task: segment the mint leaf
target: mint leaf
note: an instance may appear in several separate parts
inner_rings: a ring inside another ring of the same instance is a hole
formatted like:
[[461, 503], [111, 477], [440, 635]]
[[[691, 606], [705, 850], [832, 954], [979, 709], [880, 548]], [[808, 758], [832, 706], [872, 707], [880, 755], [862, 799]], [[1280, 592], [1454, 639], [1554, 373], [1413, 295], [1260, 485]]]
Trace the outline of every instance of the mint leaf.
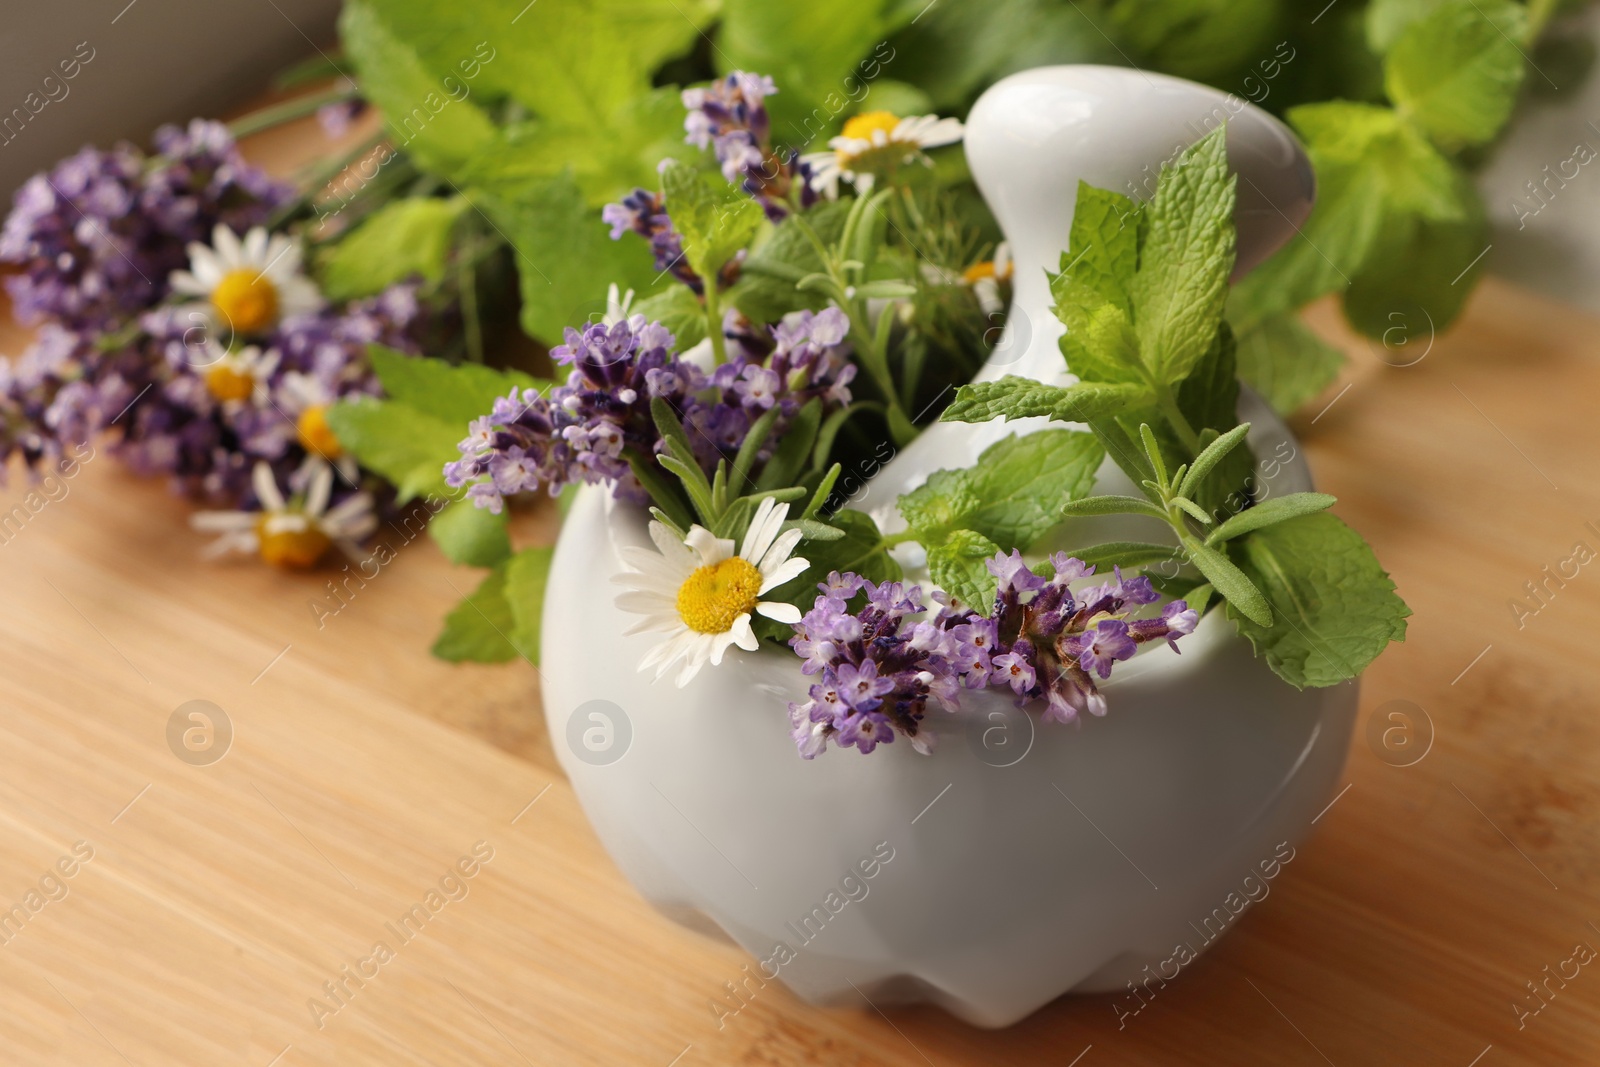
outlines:
[[[1345, 295], [1344, 311], [1351, 323], [1368, 336], [1381, 339], [1397, 363], [1419, 358], [1429, 339], [1455, 321], [1485, 267], [1490, 228], [1482, 202], [1465, 173], [1457, 173], [1456, 193], [1462, 217], [1456, 221], [1440, 221], [1418, 218], [1396, 227], [1396, 251], [1371, 258], [1354, 277]], [[1415, 343], [1417, 356], [1407, 356], [1402, 347]]]
[[1014, 419], [1044, 417], [1066, 422], [1088, 422], [1152, 403], [1153, 398], [1148, 388], [1137, 384], [1087, 382], [1065, 387], [1049, 385], [1025, 378], [1007, 376], [997, 381], [974, 383], [960, 387], [955, 398], [941, 415], [941, 421], [964, 422], [986, 422], [996, 418]]
[[1405, 30], [1419, 20], [1424, 18], [1451, 0], [1372, 0], [1364, 15], [1365, 36], [1371, 50], [1380, 55], [1386, 53]]
[[521, 323], [530, 336], [553, 343], [561, 337], [563, 328], [585, 317], [606, 292], [609, 283], [644, 294], [657, 281], [650, 259], [631, 241], [611, 241], [596, 212], [589, 209], [573, 175], [565, 173], [556, 177], [529, 182], [500, 193], [477, 187], [468, 192], [507, 239], [515, 255], [522, 301]]
[[412, 45], [429, 69], [467, 86], [474, 97], [514, 100], [543, 122], [570, 129], [587, 129], [592, 147], [600, 149], [616, 129], [610, 124], [617, 112], [651, 91], [652, 73], [665, 61], [688, 51], [708, 24], [716, 6], [708, 0], [587, 0], [579, 4], [501, 0], [477, 0], [445, 6], [434, 0], [371, 0], [398, 37]]
[[997, 582], [985, 564], [1002, 550], [992, 541], [976, 531], [963, 529], [951, 532], [943, 542], [926, 547], [929, 576], [934, 583], [961, 602], [987, 615], [992, 615]]
[[476, 567], [493, 567], [508, 558], [512, 552], [507, 531], [508, 515], [503, 511], [498, 516], [466, 499], [449, 504], [429, 521], [428, 532], [451, 562]]
[[859, 93], [895, 52], [885, 41], [889, 28], [881, 14], [884, 0], [811, 0], [804, 4], [775, 3], [770, 0], [723, 0], [721, 30], [713, 54], [721, 72], [736, 69], [770, 74], [781, 91], [765, 102], [771, 114], [774, 143], [803, 148], [827, 131], [847, 94]]
[[536, 388], [547, 391], [550, 385], [517, 370], [499, 370], [476, 364], [453, 365], [439, 359], [409, 356], [381, 345], [369, 345], [369, 356], [380, 382], [389, 398], [442, 421], [458, 425], [457, 440], [465, 437], [467, 423], [490, 412], [496, 399], [506, 396], [513, 389]]
[[[796, 289], [796, 283], [807, 275], [823, 270], [823, 264], [815, 249], [794, 219], [790, 218], [777, 225], [766, 239], [754, 247], [741, 265], [740, 280], [731, 291], [731, 299], [741, 312], [757, 323], [772, 323], [791, 311], [806, 309], [817, 311], [827, 306], [827, 296], [815, 291]], [[807, 210], [805, 219], [825, 246], [831, 246], [840, 239], [850, 207], [849, 201], [824, 201]]]
[[343, 448], [367, 468], [379, 474], [396, 486], [399, 504], [419, 496], [444, 497], [451, 495], [442, 474], [443, 465], [460, 457], [456, 445], [466, 436], [464, 423], [443, 420], [396, 401], [381, 401], [368, 396], [328, 406], [327, 420]]
[[[1059, 272], [1050, 277], [1052, 294], [1058, 303], [1067, 300], [1083, 305], [1094, 303], [1113, 303], [1127, 313], [1132, 309], [1129, 294], [1138, 262], [1138, 238], [1140, 207], [1135, 201], [1118, 193], [1094, 187], [1080, 180], [1077, 191], [1068, 251], [1062, 254]], [[1085, 300], [1081, 294], [1093, 293], [1099, 300]]]
[[1221, 319], [1235, 253], [1235, 233], [1232, 219], [1235, 181], [1226, 164], [1224, 129], [1216, 131], [1187, 150], [1173, 165], [1164, 166], [1156, 194], [1144, 212], [1148, 230], [1140, 250], [1140, 264], [1132, 285], [1135, 326], [1144, 363], [1161, 382], [1174, 383], [1182, 379], [1209, 349]]
[[1279, 313], [1264, 318], [1252, 329], [1240, 335], [1236, 354], [1238, 377], [1261, 395], [1280, 416], [1290, 414], [1324, 390], [1339, 374], [1345, 362], [1344, 354], [1324, 341], [1292, 313]]
[[[470, 159], [489, 148], [499, 137], [493, 122], [469, 99], [453, 99], [442, 77], [455, 74], [450, 65], [454, 58], [437, 65], [425, 61], [416, 49], [417, 37], [396, 33], [389, 18], [400, 5], [391, 3], [379, 5], [359, 0], [348, 0], [339, 19], [340, 39], [359, 72], [362, 93], [382, 111], [395, 145], [403, 148], [428, 169], [446, 175], [458, 174]], [[467, 46], [462, 58], [472, 57], [471, 46]]]
[[391, 202], [370, 215], [333, 247], [319, 265], [323, 292], [331, 300], [342, 301], [375, 294], [394, 283], [415, 274], [432, 283], [443, 278], [455, 223], [468, 206], [464, 198], [452, 197], [448, 199], [408, 198]]
[[721, 188], [714, 191], [704, 175], [689, 164], [673, 162], [662, 173], [665, 206], [675, 228], [682, 236], [685, 255], [691, 267], [703, 278], [713, 278], [732, 257], [751, 242], [765, 217], [757, 201], [735, 188], [719, 182]]
[[1261, 626], [1242, 617], [1231, 603], [1227, 613], [1278, 675], [1298, 688], [1332, 685], [1358, 676], [1391, 642], [1404, 640], [1409, 609], [1396, 594], [1394, 585], [1360, 535], [1326, 511], [1260, 530], [1229, 546], [1240, 567], [1265, 594], [1274, 612], [1273, 626]]
[[1399, 110], [1447, 148], [1483, 144], [1494, 138], [1509, 116], [1524, 74], [1525, 60], [1519, 44], [1527, 35], [1526, 10], [1510, 0], [1450, 0], [1408, 26], [1393, 44], [1385, 63], [1385, 88]]
[[551, 545], [524, 549], [511, 558], [506, 567], [504, 592], [514, 622], [509, 637], [535, 667], [540, 664], [543, 606], [554, 549]]
[[488, 573], [473, 593], [465, 598], [447, 615], [443, 629], [431, 649], [435, 656], [446, 661], [492, 663], [505, 662], [527, 653], [513, 643], [511, 637], [516, 622], [505, 594], [507, 563], [501, 563]]
[[674, 284], [643, 300], [637, 300], [631, 305], [630, 312], [644, 315], [647, 320], [659, 322], [673, 334], [678, 352], [684, 351], [697, 344], [707, 336], [705, 309], [700, 299], [686, 285]]
[[1006, 438], [987, 448], [972, 468], [936, 471], [924, 485], [899, 498], [898, 507], [926, 549], [944, 542], [954, 530], [976, 531], [1005, 551], [1029, 546], [1060, 521], [1062, 505], [1088, 494], [1105, 453], [1091, 434], [1066, 430], [1048, 430]]
[[1232, 294], [1232, 308], [1238, 312], [1233, 325], [1247, 334], [1267, 316], [1294, 310], [1322, 295], [1344, 289], [1368, 261], [1394, 249], [1396, 222], [1414, 214], [1437, 220], [1460, 219], [1462, 214], [1455, 169], [1418, 131], [1390, 108], [1337, 101], [1292, 108], [1288, 117], [1306, 141], [1318, 178], [1318, 201], [1301, 232], [1268, 261], [1241, 281]]

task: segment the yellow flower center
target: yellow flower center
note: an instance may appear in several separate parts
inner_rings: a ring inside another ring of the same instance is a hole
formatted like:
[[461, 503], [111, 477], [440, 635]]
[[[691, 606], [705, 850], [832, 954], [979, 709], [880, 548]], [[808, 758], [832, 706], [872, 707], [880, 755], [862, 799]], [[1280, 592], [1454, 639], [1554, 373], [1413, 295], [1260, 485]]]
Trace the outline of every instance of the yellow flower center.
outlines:
[[899, 124], [900, 118], [891, 112], [879, 110], [861, 113], [847, 120], [841, 133], [846, 137], [870, 142], [875, 131], [882, 131], [889, 136]]
[[221, 401], [243, 401], [251, 396], [255, 383], [253, 376], [225, 362], [220, 362], [205, 371], [204, 379], [207, 387], [212, 396]]
[[269, 515], [264, 515], [257, 521], [256, 530], [260, 546], [259, 553], [264, 561], [282, 567], [305, 569], [315, 565], [331, 545], [330, 539], [314, 524], [307, 522], [303, 529], [269, 531]]
[[297, 433], [300, 443], [308, 450], [330, 460], [338, 459], [343, 453], [342, 445], [326, 421], [326, 405], [314, 405], [305, 409], [300, 415], [297, 421]]
[[962, 275], [964, 281], [971, 284], [983, 279], [997, 277], [994, 261], [982, 261], [967, 268]]
[[720, 634], [730, 630], [738, 616], [752, 611], [756, 605], [762, 580], [761, 572], [748, 560], [734, 556], [719, 563], [698, 568], [685, 581], [678, 592], [676, 605], [679, 615], [690, 629], [702, 634]]
[[248, 334], [259, 332], [272, 324], [276, 319], [278, 311], [278, 294], [274, 284], [258, 270], [246, 268], [232, 270], [223, 277], [211, 294], [211, 302], [233, 331]]

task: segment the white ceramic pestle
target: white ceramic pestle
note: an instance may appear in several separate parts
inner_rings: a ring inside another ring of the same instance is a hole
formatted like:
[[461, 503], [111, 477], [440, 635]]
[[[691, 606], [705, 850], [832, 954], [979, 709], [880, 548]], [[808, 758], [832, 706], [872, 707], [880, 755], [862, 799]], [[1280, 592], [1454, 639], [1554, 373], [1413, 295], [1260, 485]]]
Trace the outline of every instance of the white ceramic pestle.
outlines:
[[[543, 635], [542, 694], [555, 750], [603, 844], [639, 891], [669, 916], [706, 931], [722, 930], [757, 957], [747, 970], [726, 975], [746, 999], [774, 974], [802, 996], [824, 1004], [929, 1000], [980, 1026], [1008, 1025], [1064, 992], [1117, 990], [1158, 973], [1166, 979], [1227, 929], [1247, 896], [1260, 896], [1333, 792], [1355, 715], [1356, 685], [1298, 692], [1273, 676], [1219, 612], [1210, 613], [1176, 656], [1162, 645], [1122, 665], [1106, 689], [1110, 714], [1072, 726], [1039, 724], [996, 693], [969, 694], [960, 713], [930, 711], [925, 727], [938, 743], [926, 757], [899, 741], [869, 755], [831, 749], [813, 762], [799, 759], [788, 734], [787, 708], [811, 683], [786, 651], [736, 652], [680, 690], [635, 671], [655, 638], [621, 635], [634, 619], [613, 606], [620, 546], [647, 544], [644, 514], [593, 489], [581, 493], [561, 532], [547, 594]], [[1240, 270], [1264, 259], [1307, 213], [1313, 189], [1308, 164], [1288, 131], [1267, 115], [1188, 82], [1121, 69], [1066, 66], [1026, 72], [999, 82], [974, 107], [966, 138], [973, 171], [1009, 237], [1018, 267], [1013, 324], [983, 376], [1018, 373], [1052, 381], [1063, 373], [1043, 274], [1066, 245], [1077, 180], [1140, 193], [1173, 151], [1229, 117], [1229, 159], [1240, 175]], [[940, 466], [967, 466], [991, 439], [1026, 427], [935, 425], [884, 468], [867, 492], [878, 507]], [[1270, 492], [1306, 490], [1310, 478], [1287, 430], [1254, 399], [1244, 400], [1256, 455], [1282, 459]], [[740, 1005], [720, 987], [707, 989], [707, 1026]]]

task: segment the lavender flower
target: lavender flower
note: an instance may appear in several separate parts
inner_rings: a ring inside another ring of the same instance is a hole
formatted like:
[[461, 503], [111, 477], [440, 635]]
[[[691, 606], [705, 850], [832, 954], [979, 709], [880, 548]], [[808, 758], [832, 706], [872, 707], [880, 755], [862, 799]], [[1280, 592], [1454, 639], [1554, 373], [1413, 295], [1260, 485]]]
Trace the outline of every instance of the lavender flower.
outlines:
[[13, 210], [0, 233], [0, 260], [22, 266], [23, 272], [6, 280], [18, 319], [30, 323], [53, 319], [73, 328], [107, 330], [164, 299], [167, 274], [187, 265], [186, 243], [206, 238], [219, 222], [240, 233], [263, 222], [292, 192], [243, 161], [223, 125], [196, 120], [185, 130], [164, 126], [154, 138], [163, 157], [151, 162], [130, 145], [120, 145], [106, 153], [89, 147], [60, 162], [52, 171], [34, 176], [16, 194]]
[[[556, 363], [572, 367], [566, 383], [544, 397], [531, 388], [500, 398], [488, 415], [474, 421], [458, 446], [462, 457], [444, 468], [448, 485], [464, 486], [478, 505], [499, 513], [505, 496], [544, 488], [553, 494], [569, 483], [611, 483], [616, 496], [641, 503], [649, 498], [632, 473], [629, 459], [651, 458], [664, 447], [649, 409], [653, 398], [667, 399], [685, 427], [698, 462], [708, 474], [736, 454], [757, 419], [774, 407], [780, 412], [770, 440], [776, 441], [804, 404], [820, 396], [826, 411], [848, 404], [854, 368], [840, 348], [848, 323], [842, 312], [832, 309], [820, 313], [800, 312], [788, 316], [767, 335], [772, 350], [764, 355], [734, 343], [730, 360], [708, 375], [695, 363], [674, 354], [674, 338], [663, 326], [636, 315], [621, 321], [565, 330], [565, 343], [550, 352]], [[770, 458], [771, 444], [757, 454], [758, 463]]]
[[611, 227], [610, 238], [616, 241], [631, 230], [643, 236], [649, 243], [654, 256], [654, 266], [658, 273], [670, 273], [698, 294], [704, 294], [704, 282], [688, 264], [680, 234], [676, 231], [665, 209], [662, 194], [641, 188], [636, 188], [619, 203], [608, 204], [602, 210], [602, 220]]
[[778, 91], [771, 77], [736, 70], [706, 87], [683, 90], [681, 99], [688, 112], [685, 121], [686, 143], [702, 148], [711, 146], [729, 184], [736, 184], [761, 203], [769, 218], [776, 222], [788, 214], [794, 197], [802, 208], [810, 206], [818, 197], [810, 182], [810, 168], [793, 149], [775, 152], [770, 143], [770, 119], [763, 100]]
[[[996, 555], [987, 565], [997, 582], [996, 604], [990, 616], [956, 606], [936, 592], [939, 608], [929, 617], [919, 586], [905, 589], [900, 583], [875, 584], [853, 574], [830, 574], [811, 610], [796, 626], [791, 646], [803, 660], [802, 672], [821, 677], [805, 701], [790, 704], [792, 735], [803, 758], [813, 758], [831, 743], [867, 752], [903, 733], [920, 752], [928, 750], [929, 740], [919, 730], [930, 698], [952, 711], [961, 689], [1008, 688], [1020, 706], [1044, 701], [1043, 719], [1068, 722], [1084, 711], [1103, 716], [1107, 708], [1094, 679], [1108, 679], [1116, 662], [1129, 659], [1144, 642], [1165, 638], [1176, 652], [1178, 637], [1193, 632], [1198, 615], [1181, 600], [1169, 603], [1158, 618], [1130, 619], [1131, 610], [1159, 599], [1146, 577], [1123, 578], [1118, 568], [1113, 581], [1073, 596], [1069, 584], [1094, 570], [1062, 552], [1050, 558], [1048, 577], [1036, 574], [1016, 551]], [[864, 591], [865, 606], [850, 606]]]

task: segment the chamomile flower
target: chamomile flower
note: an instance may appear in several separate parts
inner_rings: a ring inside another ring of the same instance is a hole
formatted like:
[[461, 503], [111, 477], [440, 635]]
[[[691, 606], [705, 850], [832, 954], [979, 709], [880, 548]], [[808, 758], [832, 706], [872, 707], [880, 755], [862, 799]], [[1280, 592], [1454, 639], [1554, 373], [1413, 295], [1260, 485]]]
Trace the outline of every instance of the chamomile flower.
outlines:
[[923, 150], [958, 142], [964, 133], [960, 120], [929, 115], [901, 118], [888, 111], [871, 111], [859, 114], [846, 121], [841, 134], [828, 141], [831, 151], [809, 154], [801, 158], [811, 169], [810, 185], [831, 198], [837, 198], [840, 178], [851, 180], [860, 194], [869, 191], [878, 175], [913, 161], [928, 162]]
[[242, 241], [227, 225], [216, 225], [211, 247], [197, 242], [189, 243], [190, 270], [173, 272], [169, 280], [174, 291], [199, 298], [216, 325], [238, 335], [259, 335], [286, 318], [318, 309], [323, 302], [314, 284], [301, 274], [301, 249], [293, 239], [283, 235], [269, 236], [265, 227], [250, 229]]
[[623, 550], [625, 561], [635, 569], [613, 579], [628, 589], [615, 601], [621, 609], [645, 617], [626, 633], [657, 631], [667, 636], [643, 658], [639, 670], [656, 669], [657, 680], [682, 661], [675, 683], [684, 687], [707, 662], [719, 666], [730, 644], [752, 652], [759, 646], [750, 621], [753, 612], [786, 624], [800, 621], [801, 611], [791, 604], [760, 600], [761, 595], [799, 576], [809, 565], [808, 560], [791, 555], [803, 535], [798, 529], [781, 532], [789, 506], [763, 498], [746, 533], [741, 550], [735, 554], [733, 539], [720, 539], [699, 525], [692, 526], [683, 541], [665, 524], [651, 521], [649, 531], [657, 551], [635, 546]]
[[241, 349], [223, 352], [201, 368], [200, 373], [211, 396], [224, 404], [242, 405], [247, 403], [255, 407], [265, 407], [269, 401], [271, 380], [280, 360], [278, 352], [263, 353], [257, 346], [247, 346]]
[[358, 542], [372, 532], [376, 525], [371, 495], [359, 491], [332, 508], [328, 507], [334, 472], [328, 464], [313, 456], [299, 472], [305, 476], [306, 488], [285, 499], [268, 464], [258, 461], [253, 471], [253, 485], [262, 509], [254, 511], [200, 511], [191, 516], [191, 525], [198, 531], [220, 534], [202, 553], [208, 558], [232, 551], [256, 553], [266, 562], [285, 567], [308, 568], [316, 564], [333, 545], [354, 559], [362, 558]]
[[334, 389], [319, 375], [290, 370], [281, 377], [274, 402], [283, 413], [294, 420], [296, 439], [308, 452], [333, 464], [345, 481], [353, 483], [357, 479], [358, 465], [353, 457], [347, 452], [327, 421], [327, 410], [339, 401]]
[[962, 282], [972, 287], [974, 294], [985, 314], [994, 315], [1004, 310], [1000, 286], [1011, 281], [1014, 270], [1008, 243], [1003, 241], [996, 247], [993, 259], [976, 263], [962, 273]]

